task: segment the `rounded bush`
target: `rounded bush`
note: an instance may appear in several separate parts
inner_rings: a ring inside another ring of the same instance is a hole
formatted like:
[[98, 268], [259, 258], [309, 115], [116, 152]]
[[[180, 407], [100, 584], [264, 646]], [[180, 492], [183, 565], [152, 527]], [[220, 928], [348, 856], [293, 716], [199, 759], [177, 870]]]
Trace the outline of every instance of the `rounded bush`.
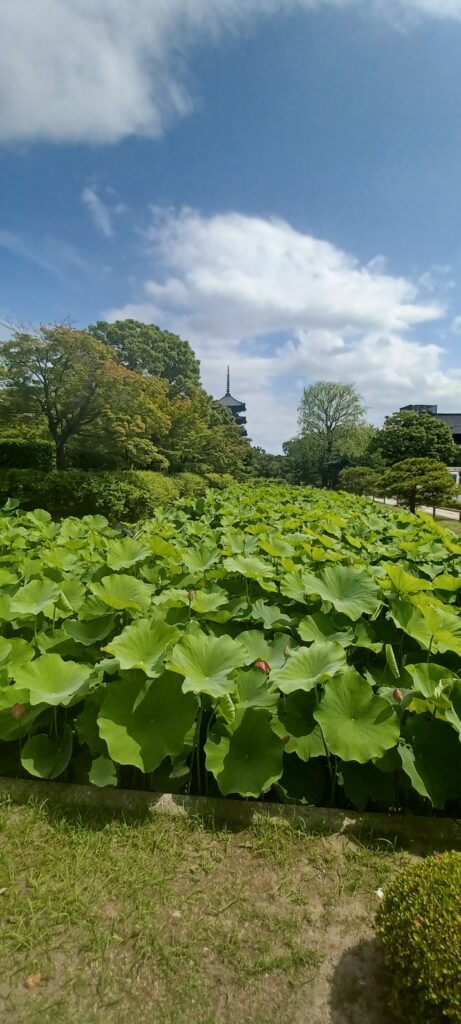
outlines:
[[377, 930], [383, 947], [385, 962], [390, 975], [390, 1000], [392, 1009], [408, 1024], [435, 1024], [441, 1022], [461, 1023], [461, 853], [452, 852], [432, 856], [418, 864], [407, 867], [397, 876], [386, 893], [377, 918]]
[[100, 514], [107, 518], [132, 522], [151, 517], [158, 507], [175, 500], [178, 496], [178, 489], [172, 479], [156, 472], [131, 470], [114, 472], [105, 471], [98, 473], [75, 470], [53, 471], [49, 473], [29, 470], [0, 470], [0, 505], [10, 498], [17, 499], [25, 510], [42, 508], [48, 511], [56, 518]]
[[174, 480], [179, 490], [180, 497], [197, 497], [205, 494], [208, 486], [207, 481], [202, 477], [197, 474], [190, 472], [183, 472], [183, 473], [175, 475]]

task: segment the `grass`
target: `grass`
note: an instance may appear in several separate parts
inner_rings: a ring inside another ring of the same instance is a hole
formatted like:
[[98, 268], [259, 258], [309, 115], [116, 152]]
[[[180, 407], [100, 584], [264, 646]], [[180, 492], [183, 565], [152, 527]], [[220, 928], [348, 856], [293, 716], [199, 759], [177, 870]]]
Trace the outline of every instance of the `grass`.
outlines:
[[451, 530], [455, 533], [461, 535], [461, 522], [457, 520], [439, 518], [438, 516], [437, 521], [439, 523], [447, 529]]
[[223, 1024], [230, 1022], [289, 1024], [304, 1021], [307, 1006], [310, 1024], [320, 1024], [329, 1019], [342, 1024], [389, 1024], [389, 1014], [383, 1012], [382, 972], [379, 955], [372, 941], [372, 920], [377, 901], [375, 893], [406, 858], [389, 845], [361, 846], [341, 837], [309, 834], [305, 829], [263, 821], [260, 826], [234, 833], [215, 829], [201, 821], [166, 816], [130, 821], [94, 815], [73, 818], [35, 802], [21, 808], [3, 801], [0, 808], [0, 1019], [12, 1024]]

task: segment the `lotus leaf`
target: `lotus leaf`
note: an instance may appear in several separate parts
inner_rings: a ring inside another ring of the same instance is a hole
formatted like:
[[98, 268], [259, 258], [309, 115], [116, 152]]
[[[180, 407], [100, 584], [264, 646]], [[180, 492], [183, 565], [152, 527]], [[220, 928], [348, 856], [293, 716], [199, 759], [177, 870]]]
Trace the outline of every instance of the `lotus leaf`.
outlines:
[[314, 642], [309, 648], [300, 648], [292, 653], [283, 667], [272, 672], [270, 679], [272, 685], [276, 685], [284, 694], [289, 694], [297, 690], [311, 691], [320, 683], [334, 676], [346, 666], [346, 655], [343, 647], [339, 644], [326, 641], [322, 642]]
[[206, 760], [207, 768], [215, 777], [221, 792], [225, 796], [235, 792], [246, 797], [258, 797], [269, 790], [274, 783], [281, 777], [283, 769], [283, 744], [281, 739], [274, 734], [270, 724], [270, 716], [266, 711], [250, 708], [237, 717], [234, 730], [229, 729], [221, 734], [210, 733], [206, 745]]
[[107, 645], [101, 649], [111, 654], [117, 659], [121, 670], [125, 671], [134, 668], [140, 669], [148, 675], [153, 676], [161, 674], [163, 670], [163, 661], [172, 645], [178, 638], [180, 632], [174, 627], [169, 625], [163, 620], [159, 618], [139, 619], [127, 627]]
[[329, 751], [347, 761], [356, 761], [364, 765], [369, 760], [383, 756], [385, 752], [397, 744], [400, 733], [400, 726], [398, 718], [387, 701], [373, 693], [368, 683], [353, 669], [349, 669], [341, 676], [329, 682], [319, 706], [314, 712], [314, 717], [321, 727]]

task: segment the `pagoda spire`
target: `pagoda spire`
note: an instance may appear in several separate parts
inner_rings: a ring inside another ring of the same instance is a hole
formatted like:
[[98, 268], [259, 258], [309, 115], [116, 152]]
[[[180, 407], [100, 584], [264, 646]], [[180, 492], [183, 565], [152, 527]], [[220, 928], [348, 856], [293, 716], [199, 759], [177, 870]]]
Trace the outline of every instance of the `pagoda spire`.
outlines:
[[230, 368], [228, 365], [227, 370], [227, 384], [226, 395], [230, 395]]

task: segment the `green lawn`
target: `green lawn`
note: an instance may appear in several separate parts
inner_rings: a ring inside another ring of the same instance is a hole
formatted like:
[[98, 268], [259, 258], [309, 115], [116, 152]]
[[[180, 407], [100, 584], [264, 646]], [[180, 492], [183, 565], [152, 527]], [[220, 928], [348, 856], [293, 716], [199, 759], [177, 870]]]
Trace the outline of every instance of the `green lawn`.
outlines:
[[94, 816], [73, 818], [34, 803], [21, 808], [4, 801], [0, 806], [0, 1018], [7, 1024], [236, 1024], [380, 1024], [391, 1024], [384, 1004], [383, 969], [373, 937], [373, 919], [378, 899], [374, 891], [383, 886], [409, 855], [396, 852], [387, 840], [366, 845], [342, 837], [309, 833], [303, 828], [268, 821], [238, 832], [219, 830], [199, 821], [162, 815], [133, 822]]
[[452, 531], [457, 534], [461, 534], [461, 521], [452, 520], [437, 518], [437, 522], [438, 522], [446, 528]]

